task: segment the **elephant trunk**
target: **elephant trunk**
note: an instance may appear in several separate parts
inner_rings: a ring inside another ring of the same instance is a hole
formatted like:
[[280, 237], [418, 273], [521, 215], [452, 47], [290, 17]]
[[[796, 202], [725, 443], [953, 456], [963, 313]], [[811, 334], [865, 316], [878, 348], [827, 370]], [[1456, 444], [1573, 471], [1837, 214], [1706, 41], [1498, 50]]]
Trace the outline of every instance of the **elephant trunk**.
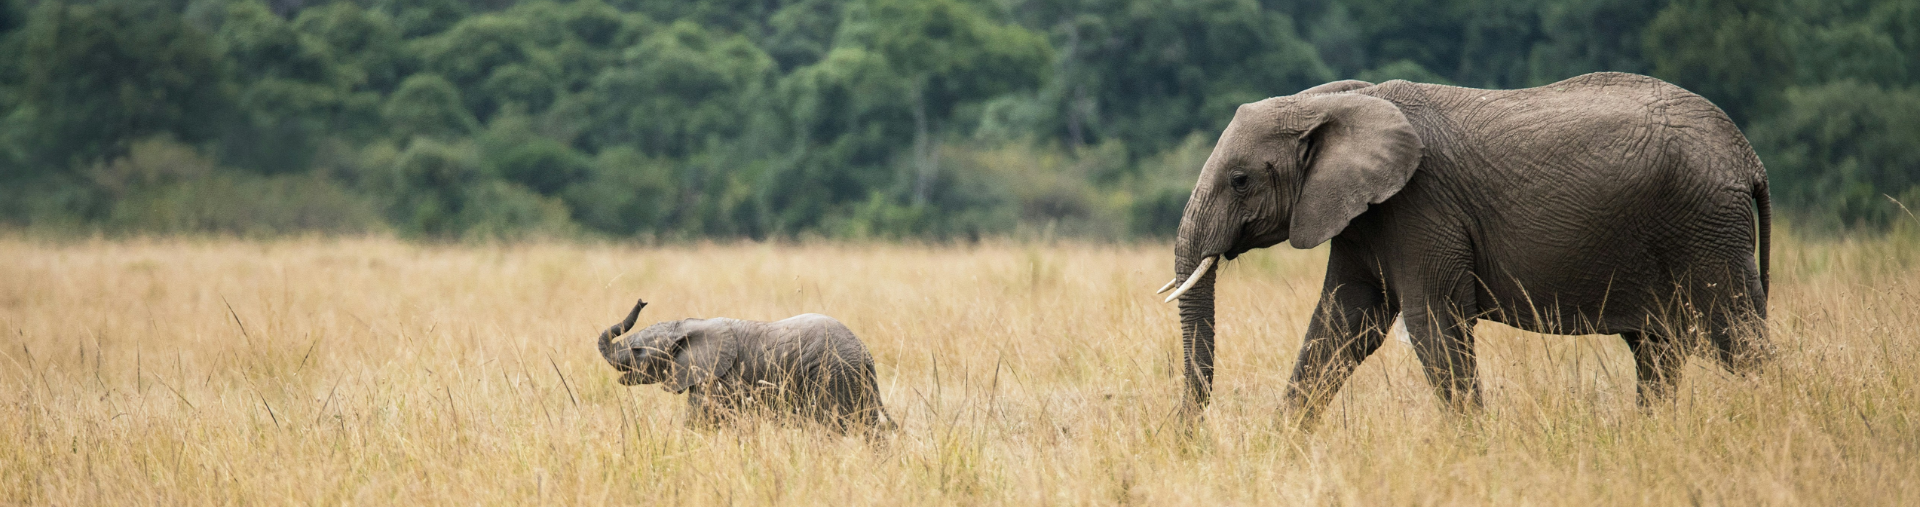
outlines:
[[1185, 403], [1189, 411], [1203, 409], [1209, 402], [1213, 374], [1215, 335], [1214, 330], [1214, 286], [1217, 269], [1207, 269], [1199, 273], [1193, 272], [1201, 260], [1183, 256], [1177, 261], [1183, 269], [1177, 270], [1186, 274], [1182, 279], [1190, 279], [1191, 287], [1180, 295], [1179, 302], [1183, 356], [1183, 370], [1187, 389]]
[[1183, 360], [1182, 368], [1187, 389], [1183, 409], [1194, 415], [1206, 407], [1210, 399], [1214, 365], [1215, 282], [1219, 267], [1236, 238], [1237, 224], [1227, 224], [1219, 217], [1236, 215], [1231, 209], [1223, 209], [1215, 200], [1206, 175], [1218, 169], [1209, 165], [1187, 205], [1175, 238], [1175, 279], [1181, 282], [1169, 300], [1179, 299]]
[[618, 368], [632, 365], [631, 349], [614, 350], [612, 341], [632, 329], [640, 312], [647, 304], [644, 300], [640, 300], [625, 319], [621, 322], [603, 332], [597, 340], [598, 347], [604, 358], [611, 364]]

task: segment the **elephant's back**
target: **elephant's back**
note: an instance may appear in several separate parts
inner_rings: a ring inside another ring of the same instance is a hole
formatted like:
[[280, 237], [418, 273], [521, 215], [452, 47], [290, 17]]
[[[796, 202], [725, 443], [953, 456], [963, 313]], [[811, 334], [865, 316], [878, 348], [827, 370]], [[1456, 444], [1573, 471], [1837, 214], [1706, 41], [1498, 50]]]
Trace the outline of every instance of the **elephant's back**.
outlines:
[[[1679, 86], [1650, 76], [1617, 72], [1596, 72], [1576, 76], [1541, 86], [1513, 89], [1484, 89], [1394, 80], [1381, 83], [1365, 92], [1399, 103], [1410, 102], [1484, 101], [1489, 104], [1521, 99], [1544, 102], [1559, 102], [1581, 105], [1588, 109], [1603, 107], [1619, 108], [1625, 105], [1651, 106], [1669, 101], [1697, 101], [1711, 105], [1710, 101]], [[1454, 104], [1456, 109], [1465, 104]]]
[[801, 354], [813, 356], [808, 360], [823, 365], [843, 365], [854, 368], [871, 368], [873, 361], [865, 346], [846, 325], [834, 318], [820, 314], [808, 313], [769, 323], [777, 348], [791, 350]]
[[1572, 77], [1548, 84], [1521, 90], [1564, 92], [1594, 92], [1611, 95], [1628, 96], [1639, 94], [1649, 98], [1680, 93], [1692, 95], [1681, 87], [1654, 77], [1638, 74], [1618, 72], [1595, 72]]
[[[1584, 205], [1595, 211], [1628, 211], [1609, 208], [1644, 205], [1650, 194], [1679, 202], [1722, 200], [1712, 194], [1744, 189], [1764, 174], [1745, 139], [1727, 116], [1707, 99], [1659, 79], [1635, 74], [1605, 72], [1582, 75], [1544, 86], [1512, 90], [1488, 90], [1402, 82], [1382, 83], [1373, 94], [1399, 104], [1428, 150], [1420, 172], [1445, 181], [1441, 184], [1472, 188], [1496, 186], [1505, 190], [1494, 198]], [[1536, 203], [1488, 202], [1497, 207]]]
[[1596, 72], [1541, 86], [1509, 90], [1481, 89], [1390, 80], [1365, 92], [1394, 102], [1417, 124], [1422, 118], [1438, 122], [1437, 127], [1463, 134], [1478, 141], [1505, 139], [1547, 139], [1565, 143], [1567, 134], [1576, 132], [1602, 138], [1649, 132], [1642, 127], [1733, 129], [1730, 118], [1707, 99], [1678, 86], [1653, 77], [1619, 72]]
[[852, 331], [840, 321], [830, 316], [814, 313], [806, 313], [770, 323], [783, 333], [808, 336], [820, 339], [858, 342]]
[[804, 313], [773, 322], [776, 324], [782, 324], [796, 326], [821, 326], [845, 328], [844, 324], [831, 316], [815, 313]]

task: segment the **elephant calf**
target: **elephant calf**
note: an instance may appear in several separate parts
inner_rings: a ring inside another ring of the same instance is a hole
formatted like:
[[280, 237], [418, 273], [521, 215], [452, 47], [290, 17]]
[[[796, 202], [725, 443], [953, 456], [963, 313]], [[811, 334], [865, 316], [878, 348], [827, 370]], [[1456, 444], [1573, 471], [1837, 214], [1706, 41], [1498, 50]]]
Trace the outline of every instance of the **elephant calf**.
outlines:
[[641, 300], [623, 321], [600, 334], [598, 348], [609, 363], [624, 373], [619, 380], [624, 385], [661, 383], [667, 392], [688, 394], [690, 424], [708, 428], [744, 415], [781, 414], [810, 418], [838, 431], [893, 428], [879, 397], [873, 361], [863, 344], [839, 321], [820, 314], [805, 314], [770, 323], [724, 318], [681, 320], [657, 323], [628, 335], [646, 302]]

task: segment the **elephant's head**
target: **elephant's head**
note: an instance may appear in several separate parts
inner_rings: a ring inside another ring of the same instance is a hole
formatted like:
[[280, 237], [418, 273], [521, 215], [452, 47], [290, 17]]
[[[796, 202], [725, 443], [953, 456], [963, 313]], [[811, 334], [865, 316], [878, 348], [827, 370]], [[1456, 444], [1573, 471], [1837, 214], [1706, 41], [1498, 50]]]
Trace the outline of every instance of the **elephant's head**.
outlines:
[[727, 375], [737, 354], [737, 343], [730, 327], [719, 321], [694, 319], [658, 323], [629, 335], [621, 336], [633, 327], [638, 315], [647, 303], [641, 300], [622, 322], [604, 331], [598, 340], [600, 351], [608, 362], [624, 373], [618, 381], [624, 385], [662, 383], [664, 389], [676, 393]]
[[[1213, 307], [1213, 268], [1221, 258], [1231, 259], [1244, 252], [1286, 241], [1296, 248], [1312, 248], [1339, 234], [1354, 217], [1399, 191], [1412, 176], [1424, 148], [1398, 106], [1384, 99], [1348, 91], [1372, 85], [1357, 81], [1339, 81], [1293, 94], [1241, 105], [1208, 158], [1184, 212], [1176, 239], [1175, 279], [1160, 291], [1180, 286], [1167, 300], [1181, 299], [1183, 335], [1191, 352], [1196, 341], [1204, 342], [1206, 371], [1188, 373], [1210, 377]], [[1193, 392], [1204, 402], [1205, 392]]]

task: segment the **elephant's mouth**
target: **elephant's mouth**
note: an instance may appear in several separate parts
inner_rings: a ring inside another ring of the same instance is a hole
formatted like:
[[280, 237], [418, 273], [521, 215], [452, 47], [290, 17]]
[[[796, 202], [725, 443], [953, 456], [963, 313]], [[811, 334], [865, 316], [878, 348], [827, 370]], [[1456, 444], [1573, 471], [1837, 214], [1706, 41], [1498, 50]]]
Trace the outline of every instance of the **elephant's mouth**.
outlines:
[[1232, 260], [1245, 253], [1253, 250], [1271, 247], [1287, 240], [1286, 234], [1275, 235], [1257, 236], [1242, 242], [1237, 243], [1220, 254], [1225, 260]]
[[1251, 221], [1240, 227], [1238, 238], [1229, 248], [1219, 254], [1226, 260], [1231, 260], [1236, 258], [1240, 255], [1252, 250], [1271, 247], [1287, 240], [1289, 235], [1288, 228], [1281, 226], [1275, 230], [1265, 231], [1259, 231], [1258, 223]]
[[1285, 239], [1272, 241], [1263, 241], [1241, 244], [1227, 250], [1221, 254], [1226, 260], [1232, 260], [1245, 253], [1253, 250], [1265, 248], [1278, 244]]

